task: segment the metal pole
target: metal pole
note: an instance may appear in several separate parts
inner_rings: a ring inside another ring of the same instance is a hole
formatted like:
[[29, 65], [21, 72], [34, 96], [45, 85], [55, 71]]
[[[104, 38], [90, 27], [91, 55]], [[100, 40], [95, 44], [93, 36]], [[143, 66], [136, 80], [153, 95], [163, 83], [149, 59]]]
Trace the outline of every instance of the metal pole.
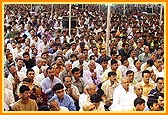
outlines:
[[69, 4], [69, 36], [71, 36], [71, 4]]
[[51, 18], [53, 14], [53, 5], [52, 3], [51, 12]]
[[159, 24], [161, 29], [162, 21], [162, 5], [161, 3], [160, 10], [160, 19]]
[[101, 10], [101, 5], [99, 3], [99, 14]]
[[125, 17], [125, 3], [124, 6], [123, 14]]
[[110, 14], [111, 16], [110, 9], [111, 11], [111, 7], [108, 3], [107, 17], [107, 26], [106, 39], [106, 43], [107, 55], [109, 55], [109, 45], [110, 31], [110, 24], [111, 18]]
[[153, 14], [153, 10], [154, 12], [153, 8], [154, 6], [152, 4], [152, 16]]
[[31, 13], [32, 11], [32, 3], [31, 5]]

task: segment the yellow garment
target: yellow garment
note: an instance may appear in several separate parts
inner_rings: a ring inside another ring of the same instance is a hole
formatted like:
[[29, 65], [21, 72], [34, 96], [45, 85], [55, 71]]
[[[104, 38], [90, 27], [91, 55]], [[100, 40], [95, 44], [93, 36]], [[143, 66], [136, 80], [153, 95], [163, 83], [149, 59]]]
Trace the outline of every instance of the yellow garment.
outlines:
[[153, 83], [145, 84], [143, 80], [138, 84], [141, 84], [143, 88], [143, 95], [146, 97], [148, 97], [148, 95], [153, 88], [154, 88], [154, 84]]
[[[102, 78], [101, 81], [103, 82], [107, 80], [108, 80], [108, 74], [111, 70], [112, 72], [111, 68], [109, 68], [102, 74]], [[120, 82], [122, 75], [121, 71], [117, 70], [116, 69], [117, 77], [117, 81]]]
[[28, 103], [26, 104], [24, 104], [20, 101], [22, 100], [18, 100], [13, 106], [12, 109], [15, 111], [38, 111], [38, 107], [35, 100], [30, 99]]

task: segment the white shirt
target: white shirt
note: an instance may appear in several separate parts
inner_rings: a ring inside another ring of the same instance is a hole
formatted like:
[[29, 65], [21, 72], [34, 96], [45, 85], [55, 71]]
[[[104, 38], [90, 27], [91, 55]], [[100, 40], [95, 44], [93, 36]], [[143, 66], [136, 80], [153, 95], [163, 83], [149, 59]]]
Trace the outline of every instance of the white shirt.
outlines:
[[98, 78], [93, 80], [91, 76], [92, 76], [93, 72], [92, 74], [88, 68], [87, 70], [83, 72], [83, 77], [85, 84], [85, 86], [92, 83], [96, 83], [97, 86], [101, 81], [100, 74], [95, 68], [94, 72], [96, 72], [96, 77]]
[[90, 102], [90, 98], [89, 94], [82, 93], [79, 98], [79, 107], [82, 108], [84, 104], [84, 103], [89, 102]]
[[42, 80], [45, 79], [44, 73], [42, 73], [37, 76], [35, 76], [35, 80], [41, 83]]
[[48, 42], [45, 46], [44, 42], [43, 42], [39, 44], [38, 49], [38, 54], [42, 55], [40, 54], [43, 52], [44, 48], [48, 48], [49, 46]]
[[19, 71], [17, 66], [16, 65], [16, 70], [20, 72], [26, 73], [27, 71], [26, 67], [22, 67]]
[[13, 87], [12, 82], [8, 79], [4, 77], [4, 88], [7, 88], [13, 92]]
[[[20, 81], [22, 81], [25, 77], [26, 79], [26, 74], [22, 72], [19, 72], [17, 71], [18, 76]], [[12, 85], [15, 81], [14, 80], [14, 76], [13, 78], [12, 74], [9, 73], [9, 75], [7, 79], [10, 81], [11, 81]]]
[[65, 56], [69, 59], [71, 54], [74, 53], [75, 49], [74, 51], [70, 48], [65, 54]]
[[4, 94], [4, 101], [5, 103], [8, 107], [13, 105], [15, 102], [14, 96], [12, 91], [6, 88], [5, 87]]
[[61, 106], [60, 107], [60, 111], [69, 111], [69, 109], [67, 107]]
[[[31, 68], [33, 69], [35, 73], [35, 77], [39, 75], [40, 70], [38, 66], [37, 65]], [[42, 67], [41, 68], [42, 70]]]
[[131, 65], [130, 65], [127, 67], [123, 65], [120, 65], [118, 68], [118, 70], [120, 70], [122, 74], [122, 77], [126, 77], [126, 72], [129, 70], [135, 71], [135, 67]]
[[136, 59], [134, 59], [131, 57], [129, 57], [128, 60], [130, 65], [134, 66], [134, 60], [136, 60], [137, 60], [137, 57], [134, 58]]
[[[72, 67], [72, 68], [76, 67], [80, 68], [79, 60], [77, 60], [73, 62]], [[84, 60], [82, 65], [83, 67], [83, 71], [86, 71], [88, 68], [88, 63], [85, 61]]]
[[113, 103], [110, 107], [110, 110], [113, 111], [127, 111], [133, 108], [134, 106], [134, 102], [133, 104], [134, 100], [131, 98], [133, 95], [133, 89], [130, 85], [129, 87], [129, 91], [127, 93], [126, 90], [122, 87], [124, 86], [120, 85], [116, 88], [115, 89], [113, 95]]

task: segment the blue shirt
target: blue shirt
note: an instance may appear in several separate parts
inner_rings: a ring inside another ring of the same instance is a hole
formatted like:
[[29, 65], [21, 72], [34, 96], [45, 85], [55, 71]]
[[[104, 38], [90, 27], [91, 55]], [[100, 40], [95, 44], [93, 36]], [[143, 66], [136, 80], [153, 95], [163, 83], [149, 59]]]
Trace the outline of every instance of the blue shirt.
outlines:
[[54, 91], [52, 91], [52, 87], [57, 83], [62, 83], [60, 79], [55, 77], [54, 77], [53, 81], [48, 77], [47, 77], [41, 81], [42, 90], [43, 90], [48, 97], [49, 99], [54, 95]]
[[54, 99], [58, 100], [58, 101], [61, 107], [62, 106], [66, 107], [71, 111], [76, 111], [76, 107], [75, 106], [74, 101], [69, 95], [65, 94], [63, 100], [58, 99], [57, 95], [55, 95], [50, 99]]

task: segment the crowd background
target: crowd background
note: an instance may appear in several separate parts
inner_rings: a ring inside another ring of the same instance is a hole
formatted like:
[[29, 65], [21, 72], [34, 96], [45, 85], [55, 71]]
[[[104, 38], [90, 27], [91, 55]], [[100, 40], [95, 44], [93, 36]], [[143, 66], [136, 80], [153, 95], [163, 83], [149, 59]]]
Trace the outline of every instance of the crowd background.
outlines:
[[[164, 7], [159, 4], [119, 4], [111, 5], [110, 22], [110, 29], [109, 46], [106, 46], [107, 18], [107, 5], [103, 4], [71, 4], [71, 16], [74, 17], [71, 30], [67, 29], [68, 24], [64, 18], [69, 16], [69, 4], [5, 4], [4, 7], [4, 90], [4, 110], [7, 111], [164, 111], [164, 38], [164, 11]], [[159, 12], [161, 7], [163, 7], [163, 13]], [[161, 19], [160, 13], [163, 15]]]

